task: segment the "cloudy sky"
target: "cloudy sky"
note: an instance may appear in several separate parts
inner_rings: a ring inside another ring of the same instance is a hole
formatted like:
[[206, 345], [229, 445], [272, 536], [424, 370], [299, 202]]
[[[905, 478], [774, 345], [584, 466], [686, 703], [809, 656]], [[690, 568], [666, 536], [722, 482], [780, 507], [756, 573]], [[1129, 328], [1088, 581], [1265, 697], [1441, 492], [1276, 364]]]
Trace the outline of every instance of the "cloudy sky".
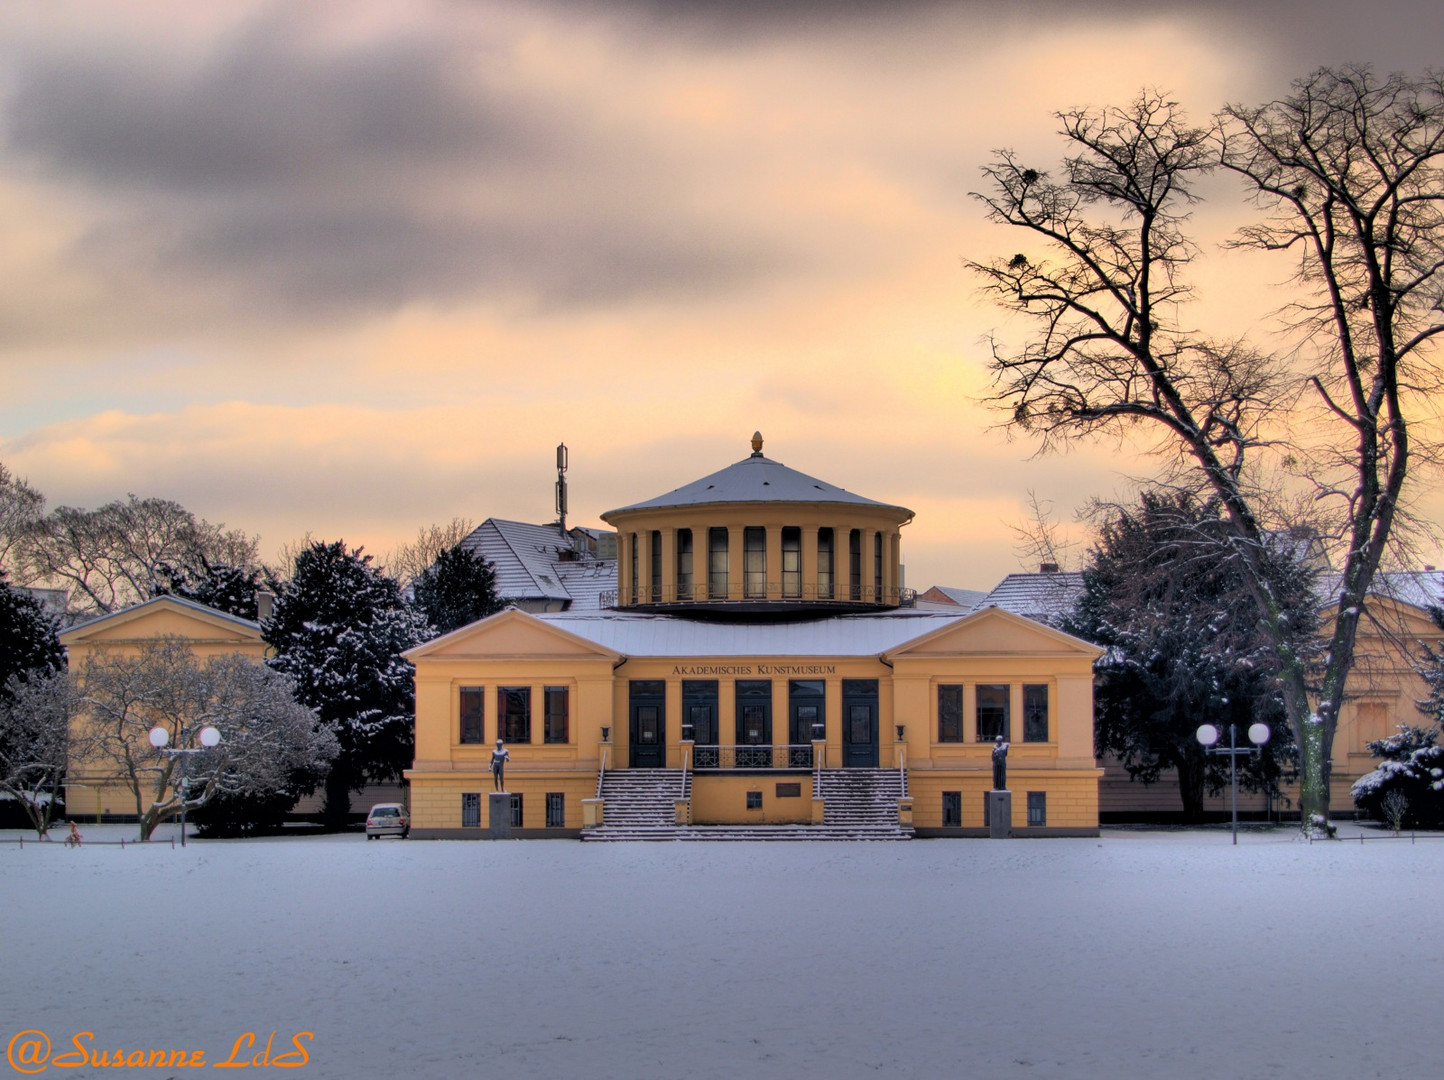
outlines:
[[[1200, 120], [1225, 102], [1262, 103], [1315, 66], [1356, 61], [1418, 73], [1444, 53], [1444, 12], [1435, 3], [1271, 2], [628, 0], [38, 3], [0, 9], [0, 460], [59, 504], [93, 506], [130, 492], [174, 498], [204, 517], [259, 534], [268, 556], [306, 531], [383, 552], [427, 523], [457, 516], [550, 520], [555, 444], [570, 445], [571, 520], [594, 525], [603, 510], [656, 495], [745, 456], [753, 429], [764, 432], [768, 456], [861, 493], [916, 509], [903, 541], [909, 584], [985, 587], [1020, 566], [1015, 537], [1031, 490], [1065, 519], [1091, 494], [1110, 494], [1148, 467], [1107, 445], [1038, 460], [1027, 441], [1008, 441], [986, 408], [985, 335], [1004, 321], [980, 300], [962, 262], [1014, 251], [1016, 239], [985, 221], [970, 194], [992, 149], [1009, 146], [1047, 166], [1059, 155], [1053, 111], [1126, 101], [1144, 86], [1169, 90]], [[1247, 213], [1233, 185], [1220, 181], [1199, 213], [1201, 321], [1221, 330], [1263, 325], [1288, 266], [1215, 246]]]

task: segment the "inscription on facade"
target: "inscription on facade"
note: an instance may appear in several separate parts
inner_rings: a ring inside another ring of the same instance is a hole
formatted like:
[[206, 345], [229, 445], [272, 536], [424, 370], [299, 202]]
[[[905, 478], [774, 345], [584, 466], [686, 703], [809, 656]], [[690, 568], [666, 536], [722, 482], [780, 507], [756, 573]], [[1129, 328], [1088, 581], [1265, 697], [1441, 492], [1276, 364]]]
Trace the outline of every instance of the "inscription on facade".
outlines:
[[671, 674], [675, 676], [808, 676], [831, 675], [836, 674], [836, 664], [788, 664], [766, 663], [743, 663], [739, 664], [720, 664], [674, 665]]

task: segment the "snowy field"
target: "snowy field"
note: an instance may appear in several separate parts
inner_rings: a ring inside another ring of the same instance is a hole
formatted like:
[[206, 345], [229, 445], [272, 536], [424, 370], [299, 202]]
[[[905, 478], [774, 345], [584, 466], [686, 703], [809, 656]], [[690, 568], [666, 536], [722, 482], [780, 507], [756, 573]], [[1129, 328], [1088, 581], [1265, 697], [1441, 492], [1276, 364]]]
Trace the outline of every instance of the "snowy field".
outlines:
[[[203, 1049], [207, 1064], [226, 1060], [238, 1037], [277, 1032], [271, 1056], [290, 1050], [294, 1032], [313, 1032], [298, 1079], [945, 1077], [1349, 1078], [1436, 1075], [1438, 1013], [1444, 1002], [1444, 938], [1437, 932], [1444, 887], [1444, 840], [1302, 845], [1287, 832], [1247, 835], [1232, 849], [1226, 832], [1108, 833], [1100, 840], [925, 841], [897, 844], [649, 844], [366, 842], [358, 836], [137, 846], [0, 845], [5, 921], [0, 954], [0, 1011], [6, 1044], [23, 1028], [43, 1031], [62, 1055], [77, 1031], [95, 1032], [91, 1050]], [[196, 1069], [49, 1068], [49, 1076], [185, 1077]]]

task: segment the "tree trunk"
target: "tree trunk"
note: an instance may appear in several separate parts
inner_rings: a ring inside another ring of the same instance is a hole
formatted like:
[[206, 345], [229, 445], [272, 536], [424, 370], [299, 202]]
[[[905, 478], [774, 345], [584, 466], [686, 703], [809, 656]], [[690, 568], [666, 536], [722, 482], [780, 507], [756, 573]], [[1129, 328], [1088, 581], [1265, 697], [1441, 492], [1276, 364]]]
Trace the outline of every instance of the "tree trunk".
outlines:
[[333, 764], [325, 782], [325, 792], [322, 810], [322, 819], [325, 828], [339, 830], [349, 824], [352, 774], [350, 768], [338, 761]]
[[1177, 773], [1185, 823], [1196, 824], [1202, 822], [1205, 773], [1205, 762], [1201, 753], [1184, 752], [1179, 758], [1177, 764]]

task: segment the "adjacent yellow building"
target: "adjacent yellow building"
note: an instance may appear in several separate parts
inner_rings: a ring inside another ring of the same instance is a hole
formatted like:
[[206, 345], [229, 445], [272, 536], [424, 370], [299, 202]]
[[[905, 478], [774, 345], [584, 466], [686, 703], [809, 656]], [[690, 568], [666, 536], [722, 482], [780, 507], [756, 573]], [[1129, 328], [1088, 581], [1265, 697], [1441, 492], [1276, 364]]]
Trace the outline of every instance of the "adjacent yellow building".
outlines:
[[1008, 778], [1014, 835], [1096, 835], [1099, 770], [1093, 757], [1092, 667], [1098, 648], [998, 607], [960, 614], [916, 607], [902, 579], [901, 530], [913, 517], [906, 508], [864, 498], [766, 458], [758, 435], [748, 458], [665, 495], [603, 514], [618, 533], [617, 588], [598, 610], [534, 613], [510, 609], [407, 652], [416, 669], [416, 759], [410, 772], [413, 834], [419, 837], [489, 836], [490, 758], [499, 738], [510, 756], [505, 775], [513, 835], [606, 838], [754, 836], [900, 838], [916, 835], [984, 835], [994, 736], [1009, 740]]
[[[99, 654], [133, 656], [164, 637], [184, 640], [199, 661], [236, 652], [260, 664], [269, 654], [258, 624], [173, 595], [165, 595], [117, 612], [82, 622], [59, 634], [59, 641], [67, 650], [70, 671], [83, 674], [88, 659]], [[137, 814], [136, 797], [130, 787], [114, 776], [113, 767], [72, 756], [66, 771], [66, 807], [71, 816], [94, 814], [99, 817], [132, 817]], [[83, 714], [74, 723], [85, 723]]]

